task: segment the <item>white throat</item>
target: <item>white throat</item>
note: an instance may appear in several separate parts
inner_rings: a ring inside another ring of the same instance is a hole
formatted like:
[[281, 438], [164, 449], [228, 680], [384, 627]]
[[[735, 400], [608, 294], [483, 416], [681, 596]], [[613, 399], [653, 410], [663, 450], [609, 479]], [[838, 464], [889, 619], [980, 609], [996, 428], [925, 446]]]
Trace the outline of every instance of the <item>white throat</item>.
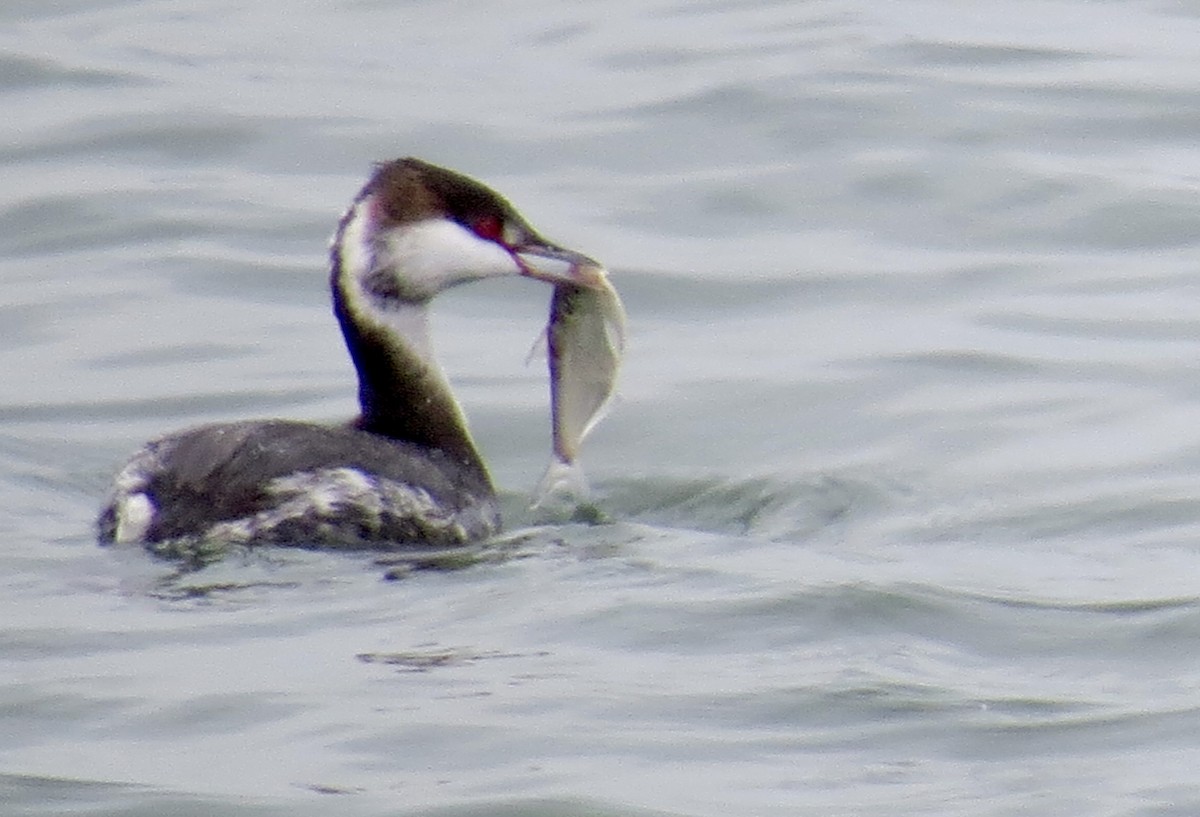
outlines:
[[414, 375], [429, 378], [431, 387], [444, 392], [451, 407], [465, 428], [465, 418], [452, 394], [448, 378], [434, 354], [429, 321], [429, 299], [439, 291], [453, 284], [495, 274], [510, 274], [518, 270], [507, 251], [491, 242], [484, 241], [455, 223], [442, 219], [421, 221], [389, 229], [381, 235], [371, 227], [371, 198], [354, 203], [336, 240], [340, 264], [338, 284], [355, 323], [382, 328], [417, 366]]

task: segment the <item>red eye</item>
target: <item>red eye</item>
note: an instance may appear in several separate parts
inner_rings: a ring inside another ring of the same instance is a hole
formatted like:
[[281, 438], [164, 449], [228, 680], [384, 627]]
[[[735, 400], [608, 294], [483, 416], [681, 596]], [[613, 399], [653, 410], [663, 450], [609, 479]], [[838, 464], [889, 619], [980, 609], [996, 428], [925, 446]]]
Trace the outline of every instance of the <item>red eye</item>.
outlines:
[[481, 238], [499, 243], [502, 243], [503, 225], [502, 221], [499, 217], [492, 215], [485, 215], [477, 218], [471, 222], [471, 229]]

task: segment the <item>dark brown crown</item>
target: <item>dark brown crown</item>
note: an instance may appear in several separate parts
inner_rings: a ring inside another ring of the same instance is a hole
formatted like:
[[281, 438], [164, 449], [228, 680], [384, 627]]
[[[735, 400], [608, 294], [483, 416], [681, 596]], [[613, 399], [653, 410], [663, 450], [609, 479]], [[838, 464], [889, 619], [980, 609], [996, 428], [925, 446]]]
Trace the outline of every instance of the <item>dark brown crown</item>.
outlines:
[[518, 227], [524, 241], [539, 239], [505, 198], [481, 183], [464, 175], [414, 158], [408, 157], [380, 164], [364, 189], [363, 195], [376, 195], [379, 205], [380, 228], [429, 218], [448, 217], [472, 229], [487, 221]]

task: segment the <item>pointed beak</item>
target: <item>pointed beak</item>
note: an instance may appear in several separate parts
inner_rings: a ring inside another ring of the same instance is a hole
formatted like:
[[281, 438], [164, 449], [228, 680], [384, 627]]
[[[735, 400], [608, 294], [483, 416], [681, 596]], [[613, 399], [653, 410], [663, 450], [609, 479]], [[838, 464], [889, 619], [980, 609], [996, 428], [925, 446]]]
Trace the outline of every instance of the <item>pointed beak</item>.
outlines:
[[513, 248], [513, 255], [523, 275], [555, 285], [568, 284], [594, 289], [602, 287], [604, 278], [603, 267], [595, 260], [576, 252], [548, 244], [532, 244]]

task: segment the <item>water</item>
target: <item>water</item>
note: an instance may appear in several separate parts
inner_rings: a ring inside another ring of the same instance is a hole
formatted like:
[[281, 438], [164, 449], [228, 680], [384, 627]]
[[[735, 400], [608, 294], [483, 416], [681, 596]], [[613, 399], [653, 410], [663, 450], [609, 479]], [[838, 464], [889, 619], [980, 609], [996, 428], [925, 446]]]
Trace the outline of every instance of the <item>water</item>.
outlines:
[[[1200, 548], [1200, 328], [1197, 313], [1197, 15], [1189, 4], [1164, 2], [653, 3], [295, 3], [7, 2], [1, 10], [0, 367], [0, 796], [6, 814], [357, 815], [1194, 815], [1200, 808]], [[145, 438], [196, 422], [264, 415], [334, 420], [353, 413], [353, 377], [326, 305], [324, 242], [373, 161], [410, 153], [494, 184], [548, 237], [606, 260], [630, 310], [632, 343], [618, 404], [584, 455], [607, 525], [540, 518], [525, 507], [549, 455], [545, 371], [523, 362], [550, 295], [530, 282], [480, 283], [439, 301], [437, 343], [503, 494], [509, 531], [489, 549], [403, 571], [369, 556], [264, 551], [189, 572], [136, 551], [95, 547], [90, 526], [114, 467]]]

